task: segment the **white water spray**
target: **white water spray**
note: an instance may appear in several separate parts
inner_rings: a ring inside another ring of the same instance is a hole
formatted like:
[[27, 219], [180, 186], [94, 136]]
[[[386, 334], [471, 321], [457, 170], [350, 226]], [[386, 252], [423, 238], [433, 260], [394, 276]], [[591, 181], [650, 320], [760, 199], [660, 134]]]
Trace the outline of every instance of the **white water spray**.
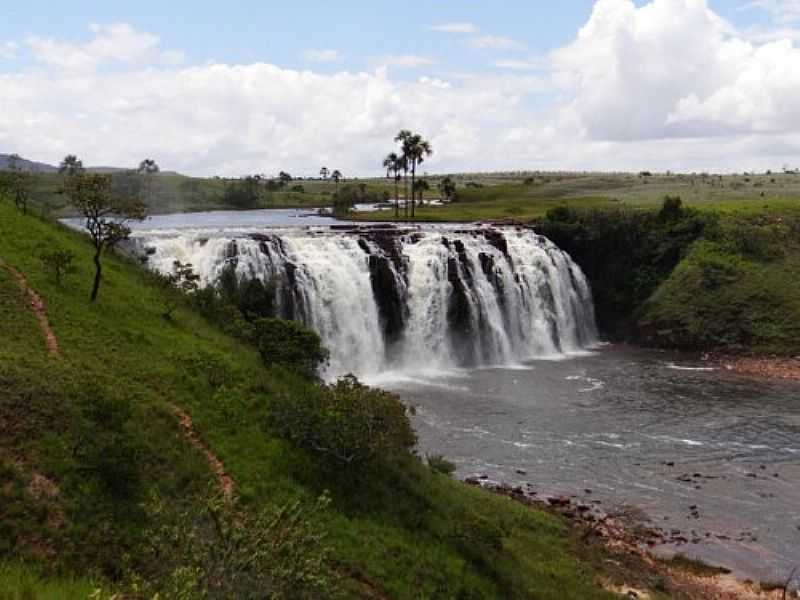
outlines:
[[363, 378], [392, 370], [425, 370], [480, 366], [513, 366], [530, 359], [560, 357], [589, 347], [598, 341], [591, 292], [583, 273], [570, 257], [546, 239], [525, 228], [432, 228], [424, 230], [369, 229], [348, 231], [294, 229], [265, 232], [138, 231], [134, 238], [138, 254], [147, 255], [149, 267], [166, 273], [175, 259], [192, 264], [205, 285], [213, 284], [227, 265], [233, 265], [240, 276], [276, 282], [276, 303], [284, 317], [295, 318], [317, 331], [332, 354], [327, 377], [353, 373]]

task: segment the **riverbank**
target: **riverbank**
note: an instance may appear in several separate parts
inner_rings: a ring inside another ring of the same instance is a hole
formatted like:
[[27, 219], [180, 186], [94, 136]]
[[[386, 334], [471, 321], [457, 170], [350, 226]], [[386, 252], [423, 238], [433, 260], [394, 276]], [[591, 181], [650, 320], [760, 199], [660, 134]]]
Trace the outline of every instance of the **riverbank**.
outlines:
[[763, 379], [794, 381], [800, 381], [800, 357], [760, 356], [740, 356], [709, 353], [703, 355], [702, 360], [718, 369], [730, 372], [738, 375]]
[[724, 567], [713, 566], [688, 558], [673, 547], [669, 557], [653, 553], [652, 549], [668, 542], [664, 529], [645, 526], [635, 517], [625, 513], [615, 514], [606, 512], [595, 502], [579, 502], [574, 497], [541, 495], [521, 486], [512, 486], [491, 481], [486, 476], [475, 476], [463, 480], [466, 485], [482, 488], [532, 508], [552, 513], [566, 519], [582, 548], [583, 558], [591, 561], [592, 548], [601, 547], [606, 558], [596, 567], [607, 590], [633, 598], [652, 599], [665, 592], [669, 597], [690, 600], [784, 600], [788, 598], [800, 598], [800, 588], [787, 581], [759, 582], [738, 578]]

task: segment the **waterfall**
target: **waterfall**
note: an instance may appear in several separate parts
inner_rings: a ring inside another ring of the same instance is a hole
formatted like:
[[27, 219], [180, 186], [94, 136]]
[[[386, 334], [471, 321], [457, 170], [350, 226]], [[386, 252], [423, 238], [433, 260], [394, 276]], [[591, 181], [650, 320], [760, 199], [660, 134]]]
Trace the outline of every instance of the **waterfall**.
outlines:
[[365, 376], [392, 370], [444, 369], [462, 367], [515, 365], [530, 359], [556, 357], [579, 351], [597, 343], [597, 333], [590, 287], [580, 268], [553, 243], [528, 228], [491, 227], [404, 229], [375, 227], [342, 229], [284, 229], [265, 232], [137, 231], [133, 239], [138, 254], [146, 256], [149, 267], [167, 273], [175, 259], [193, 264], [204, 285], [213, 284], [227, 265], [233, 265], [240, 277], [255, 277], [275, 283], [276, 305], [282, 317], [299, 320], [318, 332], [331, 354], [328, 377], [349, 373]]

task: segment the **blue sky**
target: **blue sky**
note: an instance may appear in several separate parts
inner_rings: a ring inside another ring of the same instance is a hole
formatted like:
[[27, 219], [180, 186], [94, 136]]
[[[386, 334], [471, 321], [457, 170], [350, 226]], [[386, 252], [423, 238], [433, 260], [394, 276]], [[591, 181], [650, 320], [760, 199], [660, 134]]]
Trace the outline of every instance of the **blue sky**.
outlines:
[[0, 6], [0, 107], [0, 152], [16, 151], [40, 160], [57, 161], [63, 151], [78, 152], [90, 163], [135, 163], [140, 154], [159, 156], [173, 168], [199, 174], [240, 174], [288, 169], [313, 172], [322, 160], [363, 175], [375, 170], [375, 155], [400, 125], [417, 129], [437, 143], [435, 170], [506, 168], [733, 170], [793, 161], [800, 148], [796, 64], [800, 64], [800, 0], [575, 0], [559, 2], [460, 0], [425, 0], [408, 5], [401, 15], [396, 2], [315, 1], [273, 2], [152, 1], [125, 2], [28, 0]]
[[[167, 46], [180, 49], [191, 64], [212, 61], [235, 63], [268, 62], [294, 69], [310, 68], [330, 72], [343, 68], [353, 70], [371, 69], [383, 56], [410, 54], [432, 57], [438, 64], [425, 67], [425, 71], [437, 75], [456, 70], [473, 72], [492, 69], [492, 58], [520, 59], [544, 53], [569, 42], [588, 18], [594, 4], [593, 0], [569, 0], [562, 2], [540, 2], [528, 0], [426, 0], [414, 3], [401, 15], [396, 2], [299, 0], [294, 2], [260, 2], [256, 0], [222, 2], [209, 0], [179, 1], [147, 0], [110, 2], [103, 0], [60, 2], [49, 0], [29, 0], [25, 2], [10, 2], [0, 9], [0, 40], [23, 39], [29, 35], [48, 36], [79, 42], [89, 38], [88, 23], [126, 22], [139, 30], [157, 34]], [[441, 35], [430, 28], [441, 24], [459, 22], [474, 24], [479, 30], [477, 35], [504, 37], [526, 45], [527, 49], [486, 52], [471, 46], [466, 35]], [[742, 27], [769, 24], [769, 12], [748, 6], [746, 0], [713, 0], [708, 4], [721, 16]], [[336, 49], [343, 59], [324, 64], [303, 58], [309, 49]], [[23, 58], [16, 66], [27, 64]]]

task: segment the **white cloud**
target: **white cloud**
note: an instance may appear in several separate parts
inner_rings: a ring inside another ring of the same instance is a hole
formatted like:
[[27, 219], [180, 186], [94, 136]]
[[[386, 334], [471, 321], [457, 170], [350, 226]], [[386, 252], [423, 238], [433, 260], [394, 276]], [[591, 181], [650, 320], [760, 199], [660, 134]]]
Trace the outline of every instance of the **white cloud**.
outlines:
[[451, 22], [433, 26], [430, 29], [434, 31], [446, 33], [469, 34], [477, 33], [479, 29], [476, 25], [470, 22]]
[[488, 35], [472, 38], [469, 44], [476, 48], [483, 49], [507, 50], [516, 51], [525, 50], [527, 45], [507, 37]]
[[175, 51], [159, 52], [159, 38], [153, 34], [137, 31], [127, 23], [115, 23], [109, 25], [91, 24], [88, 30], [94, 35], [90, 41], [82, 44], [35, 36], [28, 37], [26, 41], [38, 61], [46, 65], [72, 71], [89, 71], [108, 63], [141, 63], [152, 61], [174, 64], [177, 58], [182, 60], [183, 54]]
[[17, 57], [18, 45], [17, 43], [10, 41], [0, 43], [0, 60], [11, 60]]
[[433, 65], [436, 64], [436, 61], [428, 57], [412, 54], [402, 54], [400, 55], [388, 55], [378, 58], [375, 62], [380, 66], [385, 67], [408, 68], [414, 68]]
[[[392, 67], [423, 67], [435, 63], [431, 58], [415, 55], [383, 56], [374, 72], [325, 74], [287, 69], [268, 64], [207, 64], [180, 67], [165, 61], [156, 37], [127, 30], [138, 42], [75, 45], [52, 39], [51, 43], [67, 50], [59, 62], [47, 53], [39, 59], [56, 68], [33, 68], [0, 74], [4, 110], [0, 111], [0, 148], [55, 163], [68, 153], [76, 153], [88, 164], [136, 165], [143, 156], [154, 156], [163, 167], [193, 174], [239, 175], [250, 172], [311, 174], [327, 163], [351, 174], [375, 174], [398, 129], [411, 128], [428, 136], [437, 152], [428, 165], [431, 172], [529, 168], [552, 169], [664, 169], [701, 171], [779, 168], [784, 163], [795, 164], [800, 153], [800, 50], [789, 40], [760, 43], [736, 32], [701, 0], [652, 0], [645, 4], [628, 0], [596, 0], [591, 16], [571, 43], [549, 55], [549, 69], [527, 72], [540, 66], [540, 59], [524, 53], [519, 60], [496, 61], [501, 70], [488, 75], [450, 74], [447, 79], [392, 77]], [[95, 37], [109, 37], [108, 30], [98, 30]], [[111, 61], [116, 69], [95, 68]]]
[[757, 45], [735, 34], [727, 23], [708, 8], [705, 0], [655, 0], [639, 8], [631, 0], [597, 0], [590, 21], [580, 30], [576, 41], [553, 54], [556, 79], [572, 97], [571, 107], [590, 138], [616, 141], [789, 132], [796, 134], [800, 128], [800, 105], [795, 101], [800, 95], [800, 51], [788, 41]]
[[326, 63], [339, 62], [342, 58], [341, 53], [335, 49], [308, 49], [303, 54], [303, 58], [309, 62]]

